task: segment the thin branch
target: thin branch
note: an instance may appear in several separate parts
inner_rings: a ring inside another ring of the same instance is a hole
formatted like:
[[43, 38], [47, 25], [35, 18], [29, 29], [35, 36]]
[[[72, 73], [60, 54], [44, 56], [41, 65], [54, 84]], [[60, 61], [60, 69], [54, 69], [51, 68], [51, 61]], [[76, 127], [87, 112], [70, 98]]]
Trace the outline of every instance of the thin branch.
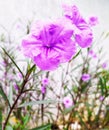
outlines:
[[14, 64], [19, 71], [22, 75], [23, 79], [24, 77], [24, 75], [20, 68], [18, 66], [12, 58], [6, 51], [4, 48], [2, 48], [5, 53], [10, 59]]

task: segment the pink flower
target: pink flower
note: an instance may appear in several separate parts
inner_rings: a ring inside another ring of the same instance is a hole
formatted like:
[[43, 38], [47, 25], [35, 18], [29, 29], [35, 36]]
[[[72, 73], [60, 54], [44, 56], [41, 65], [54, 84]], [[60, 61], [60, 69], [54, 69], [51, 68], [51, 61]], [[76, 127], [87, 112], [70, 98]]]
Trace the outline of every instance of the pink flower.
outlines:
[[23, 78], [21, 73], [18, 73], [18, 76], [21, 80]]
[[38, 67], [43, 70], [53, 70], [57, 68], [61, 63], [68, 62], [76, 52], [76, 48], [75, 43], [71, 38], [73, 33], [72, 26], [72, 24], [67, 20], [63, 18], [64, 19], [60, 19], [54, 22], [49, 22], [45, 23], [40, 21], [40, 22], [35, 23], [32, 27], [30, 34], [25, 37], [22, 41], [22, 45], [23, 49], [25, 55], [31, 58]]
[[43, 86], [44, 85], [48, 85], [49, 81], [48, 78], [44, 78], [42, 81]]
[[73, 25], [74, 35], [75, 38], [77, 43], [83, 48], [88, 47], [90, 47], [93, 39], [92, 31], [89, 25], [81, 15], [78, 9], [75, 5], [73, 6], [64, 5], [63, 7], [64, 11], [64, 13], [65, 17], [71, 21]]
[[45, 94], [46, 92], [46, 88], [49, 82], [48, 78], [44, 78], [43, 80], [42, 78], [42, 83], [41, 90], [42, 94]]
[[90, 26], [94, 26], [98, 24], [99, 22], [98, 21], [98, 17], [94, 16], [93, 16], [89, 18], [89, 24]]
[[82, 80], [85, 81], [85, 82], [90, 80], [90, 75], [89, 74], [85, 74], [85, 72], [82, 76]]
[[107, 68], [107, 63], [104, 62], [102, 65], [102, 68], [105, 69]]
[[73, 103], [71, 98], [69, 97], [64, 97], [63, 102], [64, 106], [67, 108], [71, 107], [72, 105], [73, 107]]
[[91, 51], [90, 49], [89, 54], [92, 58], [97, 58], [97, 57], [96, 53], [92, 50]]
[[102, 101], [104, 100], [104, 97], [102, 96], [100, 96], [99, 100]]
[[46, 93], [46, 86], [42, 85], [41, 88], [41, 93], [44, 94]]
[[17, 90], [18, 92], [19, 88], [18, 86], [15, 82], [14, 86], [15, 90]]

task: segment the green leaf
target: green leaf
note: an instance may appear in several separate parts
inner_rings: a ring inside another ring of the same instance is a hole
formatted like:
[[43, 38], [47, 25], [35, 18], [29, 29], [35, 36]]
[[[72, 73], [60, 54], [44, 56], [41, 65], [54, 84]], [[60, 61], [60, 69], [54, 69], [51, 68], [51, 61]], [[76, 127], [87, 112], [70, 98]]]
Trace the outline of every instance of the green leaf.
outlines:
[[0, 82], [0, 94], [3, 98], [5, 102], [6, 101], [10, 107], [9, 99], [8, 101], [8, 99], [2, 87], [2, 86]]
[[26, 79], [28, 79], [30, 75], [32, 72], [32, 70], [33, 72], [36, 67], [36, 65], [34, 65], [28, 70], [27, 68], [27, 72], [25, 78]]
[[6, 130], [12, 130], [14, 129], [10, 126], [8, 126], [7, 125]]
[[24, 124], [23, 122], [24, 127], [29, 121], [30, 117], [30, 116], [31, 115], [26, 115], [23, 119]]
[[10, 86], [9, 93], [9, 100], [11, 107], [13, 103], [13, 90], [12, 86]]
[[101, 92], [101, 93], [103, 96], [106, 90], [106, 82], [104, 78], [102, 76], [101, 78], [100, 76], [99, 81]]
[[0, 109], [0, 130], [2, 130], [2, 111]]
[[22, 75], [24, 77], [23, 73], [19, 67], [18, 66], [13, 59], [7, 52], [4, 48], [2, 48], [4, 52], [9, 58], [19, 71]]
[[81, 48], [73, 58], [74, 59], [80, 54], [81, 50]]
[[49, 100], [43, 100], [39, 101], [33, 101], [21, 104], [18, 108], [23, 107], [34, 105], [41, 104], [46, 104], [53, 103], [57, 103], [59, 101]]
[[1, 84], [0, 82], [0, 94], [6, 102], [7, 98], [6, 94], [5, 94]]
[[36, 128], [30, 129], [33, 130], [51, 130], [51, 124], [47, 124]]

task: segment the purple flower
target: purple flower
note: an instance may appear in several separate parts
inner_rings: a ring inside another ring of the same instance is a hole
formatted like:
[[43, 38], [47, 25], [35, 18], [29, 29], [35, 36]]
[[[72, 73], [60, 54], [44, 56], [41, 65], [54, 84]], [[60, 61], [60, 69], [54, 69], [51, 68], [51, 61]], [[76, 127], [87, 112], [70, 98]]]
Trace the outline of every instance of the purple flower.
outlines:
[[19, 88], [17, 84], [15, 82], [14, 86], [15, 90], [19, 90]]
[[18, 76], [21, 80], [23, 78], [21, 73], [18, 73]]
[[107, 63], [105, 61], [102, 65], [102, 68], [105, 69], [107, 68]]
[[78, 9], [75, 5], [73, 6], [64, 5], [63, 7], [64, 11], [65, 17], [71, 21], [73, 25], [74, 35], [75, 38], [77, 43], [83, 48], [88, 47], [90, 47], [93, 39], [92, 31], [90, 27], [90, 26], [81, 15]]
[[85, 74], [85, 72], [82, 76], [82, 80], [86, 82], [86, 81], [90, 80], [90, 75], [89, 74]]
[[104, 100], [104, 97], [102, 96], [100, 96], [99, 100], [102, 101]]
[[46, 93], [46, 86], [42, 85], [41, 88], [41, 93], [44, 94]]
[[89, 24], [90, 26], [94, 26], [98, 24], [98, 17], [93, 16], [89, 18]]
[[97, 58], [97, 57], [96, 53], [92, 50], [91, 51], [90, 49], [89, 54], [92, 58]]
[[48, 78], [44, 78], [42, 81], [43, 86], [44, 85], [48, 85], [49, 81]]
[[75, 55], [76, 49], [75, 42], [71, 39], [73, 32], [72, 28], [72, 24], [67, 20], [66, 21], [64, 17], [63, 19], [60, 19], [55, 22], [48, 22], [46, 23], [42, 22], [38, 22], [33, 25], [31, 31], [31, 33], [24, 38], [22, 42], [22, 44], [23, 50], [25, 55], [31, 58], [38, 67], [43, 70], [52, 70], [56, 69], [59, 65], [60, 63], [67, 62]]
[[72, 99], [69, 97], [64, 97], [63, 102], [64, 106], [67, 108], [71, 107], [73, 104]]

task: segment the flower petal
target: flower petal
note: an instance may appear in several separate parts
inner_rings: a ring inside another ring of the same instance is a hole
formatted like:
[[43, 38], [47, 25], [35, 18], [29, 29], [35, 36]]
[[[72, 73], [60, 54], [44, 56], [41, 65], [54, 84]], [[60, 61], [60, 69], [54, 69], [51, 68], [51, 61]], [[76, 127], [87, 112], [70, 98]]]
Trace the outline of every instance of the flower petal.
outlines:
[[90, 47], [93, 39], [92, 33], [88, 32], [86, 31], [88, 30], [85, 30], [83, 31], [79, 34], [75, 34], [75, 36], [76, 40], [80, 47], [84, 48], [89, 47]]
[[61, 56], [60, 59], [61, 62], [65, 62], [69, 61], [72, 57], [73, 56], [75, 55], [76, 51], [76, 46], [75, 42], [74, 42], [71, 40], [67, 40], [63, 38], [62, 40], [62, 38], [58, 41], [60, 42], [56, 44], [54, 48], [60, 55]]
[[43, 57], [40, 53], [38, 56], [34, 57], [34, 61], [37, 66], [42, 70], [49, 70], [47, 71], [52, 70], [53, 70], [57, 68], [60, 62], [58, 58], [53, 58]]
[[25, 55], [32, 58], [35, 54], [35, 56], [38, 55], [40, 53], [40, 49], [42, 45], [42, 42], [38, 40], [33, 36], [31, 35], [27, 35], [22, 41], [22, 46], [23, 48], [22, 49], [24, 53], [24, 55]]

